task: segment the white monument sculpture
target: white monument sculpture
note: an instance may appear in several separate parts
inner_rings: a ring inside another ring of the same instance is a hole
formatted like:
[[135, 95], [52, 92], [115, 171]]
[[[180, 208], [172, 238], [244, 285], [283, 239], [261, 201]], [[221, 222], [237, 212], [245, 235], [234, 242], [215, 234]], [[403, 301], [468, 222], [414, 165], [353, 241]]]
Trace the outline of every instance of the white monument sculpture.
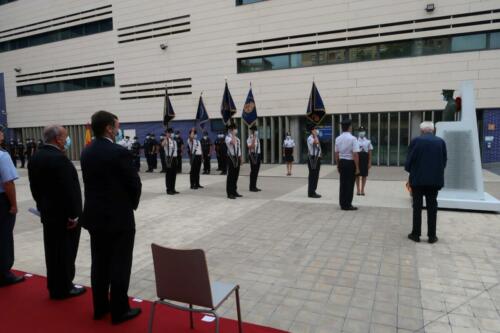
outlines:
[[462, 97], [461, 121], [445, 122], [438, 122], [436, 125], [436, 135], [445, 140], [447, 146], [448, 160], [444, 177], [445, 187], [439, 192], [438, 201], [439, 208], [487, 211], [495, 211], [500, 212], [500, 201], [484, 191], [484, 186], [478, 135], [475, 100], [473, 84], [470, 80], [462, 83], [461, 89]]

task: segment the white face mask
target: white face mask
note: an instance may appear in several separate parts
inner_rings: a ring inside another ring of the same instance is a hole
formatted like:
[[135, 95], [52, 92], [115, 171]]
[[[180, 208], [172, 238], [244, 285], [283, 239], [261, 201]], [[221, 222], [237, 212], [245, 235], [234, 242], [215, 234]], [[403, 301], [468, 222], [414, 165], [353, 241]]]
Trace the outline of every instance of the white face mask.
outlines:
[[209, 137], [205, 135], [205, 136], [202, 137], [204, 138], [205, 140]]
[[256, 131], [254, 133], [255, 136], [258, 136], [258, 133], [260, 132]]
[[359, 132], [359, 136], [360, 138], [364, 138], [366, 136], [366, 132]]
[[291, 136], [287, 136], [286, 139], [287, 140], [291, 140]]
[[233, 136], [234, 134], [235, 136], [238, 134], [238, 130], [234, 130], [233, 132]]

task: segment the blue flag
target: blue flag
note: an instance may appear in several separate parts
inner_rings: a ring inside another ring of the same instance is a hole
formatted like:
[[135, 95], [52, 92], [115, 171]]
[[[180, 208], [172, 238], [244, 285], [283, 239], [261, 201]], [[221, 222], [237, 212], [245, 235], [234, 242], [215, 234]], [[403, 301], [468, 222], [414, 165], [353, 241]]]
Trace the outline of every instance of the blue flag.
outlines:
[[163, 113], [163, 123], [165, 127], [168, 127], [168, 123], [175, 118], [175, 113], [173, 109], [172, 105], [170, 101], [168, 91], [168, 87], [166, 87], [165, 92], [164, 108]]
[[233, 115], [236, 113], [236, 107], [229, 90], [227, 82], [226, 81], [221, 107], [221, 114], [223, 121], [225, 125], [230, 125], [232, 120]]
[[204, 124], [209, 121], [209, 117], [203, 102], [202, 96], [200, 96], [199, 103], [196, 116], [196, 123], [202, 128], [204, 128]]
[[313, 123], [317, 125], [321, 122], [326, 114], [325, 107], [319, 92], [314, 82], [313, 83], [311, 93], [307, 110], [306, 118]]
[[252, 90], [252, 88], [250, 88], [244, 107], [243, 106], [242, 118], [246, 124], [250, 127], [251, 127], [256, 123], [258, 115]]

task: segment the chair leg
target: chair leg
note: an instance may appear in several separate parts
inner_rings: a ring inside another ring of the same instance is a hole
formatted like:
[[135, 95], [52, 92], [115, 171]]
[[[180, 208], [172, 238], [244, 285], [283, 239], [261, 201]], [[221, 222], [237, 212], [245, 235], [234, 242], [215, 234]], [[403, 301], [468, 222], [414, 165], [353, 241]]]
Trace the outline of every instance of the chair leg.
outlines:
[[220, 329], [219, 317], [216, 312], [213, 312], [214, 316], [215, 316], [216, 326], [216, 333], [219, 333]]
[[238, 332], [241, 333], [243, 332], [242, 326], [241, 313], [240, 305], [239, 292], [239, 285], [235, 290], [236, 304], [237, 308], [238, 324]]
[[193, 329], [194, 329], [193, 313], [193, 311], [192, 313], [193, 308], [192, 304], [189, 304], [190, 312], [189, 310], [190, 320], [190, 328]]
[[153, 325], [154, 321], [155, 309], [157, 303], [156, 301], [152, 304], [150, 316], [149, 323], [148, 333], [152, 333], [153, 331]]

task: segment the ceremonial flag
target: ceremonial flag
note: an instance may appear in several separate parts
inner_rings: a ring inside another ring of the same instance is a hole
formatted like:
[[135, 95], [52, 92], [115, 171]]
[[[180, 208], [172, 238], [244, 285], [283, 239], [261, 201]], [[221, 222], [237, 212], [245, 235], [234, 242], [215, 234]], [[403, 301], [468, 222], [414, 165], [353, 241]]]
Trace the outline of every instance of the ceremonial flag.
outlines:
[[236, 107], [228, 87], [227, 80], [226, 82], [221, 107], [221, 114], [223, 121], [225, 125], [230, 125], [231, 123], [232, 117], [236, 112]]
[[201, 95], [200, 95], [198, 107], [196, 115], [196, 123], [197, 123], [199, 127], [204, 128], [204, 124], [209, 121], [209, 117], [207, 112]]
[[309, 101], [306, 118], [313, 123], [317, 125], [321, 122], [326, 114], [325, 108], [322, 99], [318, 90], [314, 82], [313, 84]]
[[168, 87], [166, 87], [165, 92], [165, 96], [163, 114], [163, 125], [168, 128], [168, 123], [175, 118], [175, 113], [173, 109], [172, 105], [170, 101], [168, 91]]
[[91, 143], [92, 139], [91, 129], [90, 124], [86, 124], [85, 127], [85, 146], [87, 146]]
[[246, 101], [243, 108], [242, 117], [243, 121], [250, 127], [251, 127], [256, 123], [257, 119], [257, 111], [253, 94], [252, 89], [253, 88], [250, 88]]

